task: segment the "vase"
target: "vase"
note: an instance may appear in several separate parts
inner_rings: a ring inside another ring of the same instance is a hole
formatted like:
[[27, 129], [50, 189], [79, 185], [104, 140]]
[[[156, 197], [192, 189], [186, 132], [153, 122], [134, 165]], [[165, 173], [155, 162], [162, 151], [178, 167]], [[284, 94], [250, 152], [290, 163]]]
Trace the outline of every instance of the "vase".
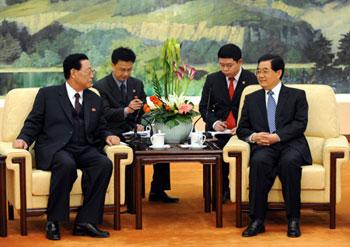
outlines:
[[175, 144], [184, 143], [187, 139], [189, 135], [191, 132], [193, 125], [192, 126], [192, 121], [190, 118], [189, 120], [185, 122], [181, 122], [177, 125], [171, 128], [166, 125], [163, 123], [155, 123], [154, 128], [154, 133], [158, 133], [159, 129], [162, 133], [165, 133], [165, 143], [170, 144]]

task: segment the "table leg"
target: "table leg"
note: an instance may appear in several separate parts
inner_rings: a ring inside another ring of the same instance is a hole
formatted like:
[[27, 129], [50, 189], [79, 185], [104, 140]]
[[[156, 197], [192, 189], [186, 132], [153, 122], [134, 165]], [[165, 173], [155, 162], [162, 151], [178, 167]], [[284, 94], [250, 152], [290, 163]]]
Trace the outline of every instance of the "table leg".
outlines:
[[216, 179], [217, 181], [216, 176], [216, 164], [214, 164], [211, 166], [212, 178], [212, 210], [215, 211], [216, 211]]
[[221, 155], [218, 155], [216, 161], [216, 227], [222, 227], [223, 225], [222, 219], [223, 221], [222, 210], [223, 206], [222, 205], [222, 168], [221, 161], [222, 163]]
[[135, 194], [136, 200], [135, 198], [136, 204], [136, 229], [142, 229], [142, 180], [141, 175], [142, 177], [141, 170], [141, 165], [142, 167], [141, 159], [137, 158], [136, 160], [135, 167]]
[[120, 218], [120, 159], [119, 159], [117, 154], [115, 154], [114, 157], [114, 228], [115, 230], [119, 230], [121, 229]]
[[1, 156], [0, 159], [0, 187], [1, 185], [0, 192], [0, 236], [3, 237], [7, 237], [7, 211], [6, 192], [6, 165], [5, 161], [6, 157], [5, 156]]
[[209, 164], [203, 164], [203, 184], [204, 200], [204, 204], [205, 212], [211, 212], [211, 180], [210, 173], [211, 165]]

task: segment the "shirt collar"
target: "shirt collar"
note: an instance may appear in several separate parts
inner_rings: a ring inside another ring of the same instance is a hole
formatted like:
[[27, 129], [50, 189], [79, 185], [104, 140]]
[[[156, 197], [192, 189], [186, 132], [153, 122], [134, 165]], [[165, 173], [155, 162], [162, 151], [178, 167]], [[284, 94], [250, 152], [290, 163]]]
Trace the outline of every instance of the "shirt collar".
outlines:
[[127, 82], [126, 84], [126, 81], [128, 80], [122, 81], [121, 81], [117, 79], [116, 78], [112, 72], [112, 76], [115, 82], [117, 83], [118, 87], [120, 87], [123, 82], [126, 87]]
[[265, 90], [266, 95], [269, 91], [272, 91], [277, 98], [278, 98], [282, 85], [282, 83], [280, 80], [279, 83], [271, 90]]
[[75, 94], [78, 93], [79, 93], [80, 97], [80, 99], [83, 99], [83, 91], [78, 92], [72, 88], [68, 82], [66, 82], [66, 88], [68, 96], [71, 99], [75, 99]]
[[[238, 81], [242, 72], [242, 68], [241, 66], [238, 72], [234, 77], [234, 82], [235, 84], [239, 82]], [[229, 79], [226, 75], [226, 79], [229, 84]]]

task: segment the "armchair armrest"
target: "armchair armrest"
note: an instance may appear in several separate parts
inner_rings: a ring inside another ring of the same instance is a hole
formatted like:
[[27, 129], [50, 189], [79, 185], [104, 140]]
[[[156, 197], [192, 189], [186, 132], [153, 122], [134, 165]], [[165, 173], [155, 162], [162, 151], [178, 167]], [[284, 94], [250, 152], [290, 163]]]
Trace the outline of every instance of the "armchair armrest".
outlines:
[[229, 155], [230, 152], [234, 152], [241, 153], [243, 159], [247, 161], [245, 165], [246, 165], [247, 168], [249, 159], [250, 151], [250, 145], [246, 142], [239, 139], [238, 138], [237, 136], [232, 136], [229, 141], [225, 146], [223, 150], [223, 157], [224, 161], [228, 163], [234, 163], [236, 158]]
[[19, 169], [19, 167], [18, 163], [13, 163], [13, 159], [19, 158], [23, 158], [25, 159], [27, 178], [30, 173], [30, 177], [31, 177], [32, 169], [32, 158], [31, 154], [28, 150], [22, 149], [18, 149], [12, 148], [12, 143], [10, 142], [0, 142], [0, 153], [6, 156], [7, 156], [6, 163], [6, 168], [10, 170], [14, 170]]
[[114, 162], [114, 155], [117, 154], [127, 154], [127, 158], [125, 159], [121, 159], [120, 161], [120, 165], [130, 165], [133, 161], [133, 150], [129, 147], [125, 145], [118, 145], [108, 146], [109, 145], [105, 146], [104, 150], [109, 158]]
[[344, 154], [344, 157], [342, 158], [337, 158], [337, 164], [342, 164], [347, 163], [345, 162], [349, 160], [349, 150], [350, 152], [348, 141], [345, 136], [340, 136], [336, 138], [330, 138], [326, 139], [324, 146], [323, 153], [323, 160], [329, 160], [331, 152], [332, 153], [340, 153]]

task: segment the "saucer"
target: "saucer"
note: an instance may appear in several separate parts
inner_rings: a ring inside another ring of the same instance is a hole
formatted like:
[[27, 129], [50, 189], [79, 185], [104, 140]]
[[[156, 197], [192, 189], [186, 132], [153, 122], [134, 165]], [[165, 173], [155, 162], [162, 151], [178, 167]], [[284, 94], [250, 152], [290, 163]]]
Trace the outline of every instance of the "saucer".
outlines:
[[199, 145], [201, 146], [197, 145], [193, 146], [192, 145], [188, 145], [188, 148], [191, 149], [202, 149], [206, 147], [208, 146], [206, 145]]
[[197, 149], [202, 149], [206, 147], [208, 146], [204, 145], [199, 146], [197, 145], [193, 146], [189, 144], [181, 144], [180, 147], [182, 148]]
[[148, 147], [155, 150], [161, 150], [165, 149], [170, 148], [170, 145], [168, 144], [163, 145], [165, 146], [154, 146], [152, 145]]

